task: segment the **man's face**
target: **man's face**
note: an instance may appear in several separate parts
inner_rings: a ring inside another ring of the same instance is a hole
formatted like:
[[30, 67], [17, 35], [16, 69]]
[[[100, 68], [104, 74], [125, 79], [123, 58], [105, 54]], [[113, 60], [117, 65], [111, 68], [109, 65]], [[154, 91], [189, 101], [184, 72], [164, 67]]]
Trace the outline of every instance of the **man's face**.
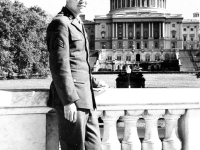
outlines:
[[67, 7], [73, 11], [74, 13], [78, 14], [83, 13], [84, 9], [85, 9], [87, 4], [87, 0], [67, 0]]

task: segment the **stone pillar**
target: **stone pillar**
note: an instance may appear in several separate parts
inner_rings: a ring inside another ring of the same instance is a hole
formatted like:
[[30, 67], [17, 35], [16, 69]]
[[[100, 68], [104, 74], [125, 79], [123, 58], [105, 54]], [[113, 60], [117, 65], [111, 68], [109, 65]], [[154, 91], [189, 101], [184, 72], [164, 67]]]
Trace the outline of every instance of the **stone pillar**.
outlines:
[[145, 136], [143, 141], [142, 142], [142, 150], [161, 150], [162, 148], [162, 144], [159, 138], [157, 126], [157, 122], [160, 116], [164, 114], [165, 112], [165, 110], [146, 110], [143, 116], [145, 120]]
[[141, 150], [141, 142], [140, 142], [137, 130], [137, 122], [139, 118], [142, 114], [145, 111], [141, 110], [136, 110], [138, 111], [126, 111], [126, 114], [123, 119], [124, 119], [125, 130], [124, 133], [122, 144], [122, 150]]
[[116, 22], [116, 40], [118, 37], [118, 24]]
[[110, 0], [110, 12], [112, 9], [112, 4], [113, 0]]
[[0, 91], [1, 98], [0, 105], [0, 149], [3, 150], [58, 150], [59, 148], [58, 132], [57, 119], [55, 112], [52, 108], [46, 107], [48, 96], [48, 91], [33, 91], [29, 90], [23, 91], [16, 91], [12, 92], [4, 91]]
[[163, 22], [163, 26], [162, 30], [163, 34], [163, 38], [165, 39], [165, 22]]
[[152, 22], [152, 38], [154, 38], [154, 24]]
[[142, 0], [140, 0], [140, 7], [142, 7]]
[[[180, 28], [179, 26], [180, 34], [180, 40], [184, 39], [183, 38], [182, 35], [182, 31], [183, 27], [182, 26], [182, 22], [180, 22]], [[198, 33], [198, 29], [197, 32], [194, 33]], [[196, 40], [197, 40], [197, 39], [196, 38]]]
[[125, 30], [126, 26], [126, 23], [123, 23], [123, 39], [127, 38], [126, 37], [125, 33], [126, 35], [126, 28]]
[[159, 24], [159, 36], [160, 40], [162, 36], [162, 27], [160, 22]]
[[199, 150], [199, 140], [198, 136], [200, 135], [200, 109], [187, 109], [185, 115], [180, 118], [178, 124], [179, 125], [178, 127], [180, 138], [181, 138], [183, 143], [183, 147], [182, 150]]
[[121, 8], [123, 8], [122, 4], [122, 0], [121, 1]]
[[112, 39], [115, 39], [115, 23], [112, 23]]
[[143, 27], [143, 23], [141, 23], [141, 39], [143, 39], [143, 34], [144, 28]]
[[128, 39], [128, 23], [124, 23], [126, 24], [126, 29], [125, 27], [126, 31], [126, 39]]
[[155, 0], [155, 6], [157, 9], [157, 4], [158, 0]]
[[127, 0], [125, 0], [125, 8], [127, 4]]
[[120, 116], [124, 116], [123, 111], [105, 111], [103, 114], [102, 119], [104, 123], [104, 127], [102, 141], [102, 150], [121, 150], [121, 145], [118, 139], [117, 132], [117, 124], [116, 126], [117, 120], [118, 120]]
[[185, 112], [185, 110], [167, 110], [166, 114], [164, 116], [166, 129], [165, 127], [165, 139], [163, 141], [163, 150], [167, 150], [171, 149], [176, 150], [181, 150], [182, 148], [182, 143], [179, 137], [178, 132], [178, 120], [182, 114], [183, 115]]
[[131, 0], [129, 2], [130, 5], [128, 6], [131, 7]]
[[133, 39], [135, 39], [135, 31], [136, 31], [135, 27], [135, 23], [133, 23]]
[[151, 23], [149, 23], [149, 39], [151, 39]]

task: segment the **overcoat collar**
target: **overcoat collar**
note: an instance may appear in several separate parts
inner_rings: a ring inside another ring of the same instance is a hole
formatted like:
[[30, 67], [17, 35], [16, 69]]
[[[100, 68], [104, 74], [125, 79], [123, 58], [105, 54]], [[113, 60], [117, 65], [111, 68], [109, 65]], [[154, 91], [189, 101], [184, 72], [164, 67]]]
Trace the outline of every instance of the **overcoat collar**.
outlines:
[[58, 14], [64, 14], [64, 16], [66, 16], [71, 20], [72, 20], [71, 24], [75, 26], [79, 31], [83, 33], [83, 29], [82, 24], [79, 23], [78, 19], [76, 19], [75, 15], [71, 12], [73, 11], [70, 11], [67, 7], [63, 7], [60, 13]]

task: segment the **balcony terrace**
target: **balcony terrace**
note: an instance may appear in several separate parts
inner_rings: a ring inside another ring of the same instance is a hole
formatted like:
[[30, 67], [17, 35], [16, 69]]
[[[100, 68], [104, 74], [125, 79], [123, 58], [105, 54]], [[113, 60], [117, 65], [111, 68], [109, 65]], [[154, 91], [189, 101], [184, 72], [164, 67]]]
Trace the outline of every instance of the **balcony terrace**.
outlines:
[[[184, 150], [199, 150], [200, 148], [198, 136], [200, 133], [200, 105], [199, 90], [198, 88], [166, 89], [149, 88], [145, 89], [117, 89], [111, 88], [99, 94], [96, 98], [98, 109], [97, 108], [98, 115], [103, 121], [102, 132], [102, 146], [103, 150]], [[36, 150], [59, 150], [58, 134], [56, 124], [57, 120], [53, 109], [46, 107], [46, 103], [48, 99], [48, 90], [2, 90], [0, 93], [1, 97], [0, 106], [0, 118], [1, 122], [0, 127], [0, 149], [5, 150], [19, 150], [23, 149]], [[157, 125], [158, 119], [163, 118], [165, 122], [164, 136], [162, 138], [158, 131], [160, 130]], [[137, 126], [137, 121], [142, 118], [145, 124], [144, 129], [144, 135], [140, 135], [140, 127]], [[122, 134], [120, 138], [117, 128], [119, 118], [122, 122], [121, 129]]]

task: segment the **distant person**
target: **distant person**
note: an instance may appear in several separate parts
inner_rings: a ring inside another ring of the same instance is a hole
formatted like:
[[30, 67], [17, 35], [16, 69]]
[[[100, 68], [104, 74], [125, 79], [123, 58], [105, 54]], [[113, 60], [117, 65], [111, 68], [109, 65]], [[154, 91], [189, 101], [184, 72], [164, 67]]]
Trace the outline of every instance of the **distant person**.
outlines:
[[89, 64], [89, 47], [87, 35], [79, 15], [83, 10], [87, 4], [86, 0], [66, 0], [66, 6], [62, 8], [61, 12], [57, 15], [49, 25], [47, 31], [47, 40], [48, 50], [50, 53], [50, 68], [53, 80], [50, 87], [50, 97], [48, 102], [48, 106], [55, 108], [58, 116], [59, 138], [61, 146], [61, 150], [101, 150], [101, 145], [99, 128], [98, 119], [95, 113], [96, 106], [93, 88], [102, 87], [108, 87], [104, 82], [99, 82], [94, 78], [92, 77]]

